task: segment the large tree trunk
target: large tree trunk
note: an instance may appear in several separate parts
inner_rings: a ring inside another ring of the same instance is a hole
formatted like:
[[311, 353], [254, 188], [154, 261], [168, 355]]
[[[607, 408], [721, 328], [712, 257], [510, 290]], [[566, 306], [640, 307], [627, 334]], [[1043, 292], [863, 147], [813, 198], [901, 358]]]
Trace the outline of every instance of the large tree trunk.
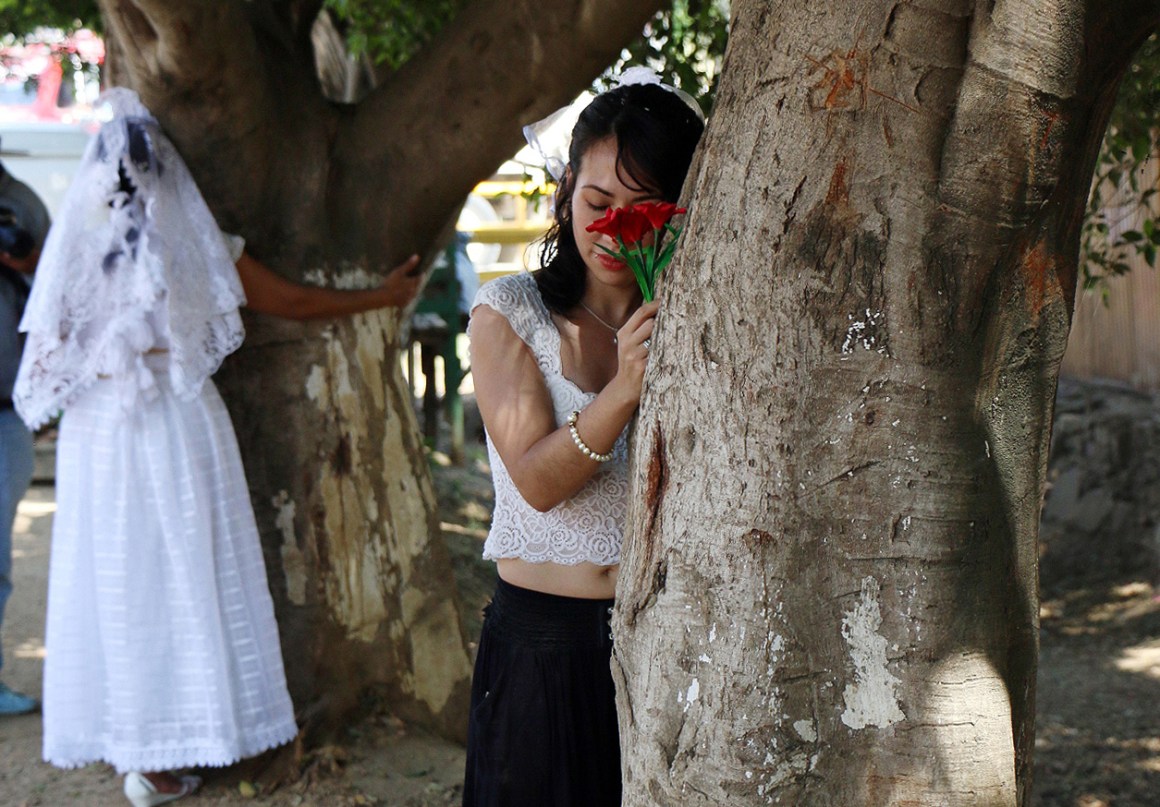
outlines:
[[1132, 51], [1156, 22], [1156, 3], [929, 0], [918, 4], [879, 0], [735, 0], [730, 44], [718, 99], [692, 183], [692, 212], [681, 253], [669, 273], [635, 439], [632, 505], [614, 627], [627, 805], [1014, 805], [1027, 803], [1030, 784], [1037, 644], [1036, 535], [1054, 392], [1074, 296], [1078, 231], [1094, 160], [1114, 89]]
[[[349, 285], [372, 282], [411, 251], [429, 252], [472, 186], [515, 150], [521, 125], [547, 113], [584, 87], [641, 28], [660, 0], [480, 0], [469, 7], [433, 45], [356, 107], [328, 103], [321, 92], [310, 48], [310, 27], [322, 4], [316, 0], [100, 0], [108, 31], [120, 41], [124, 82], [138, 91], [181, 150], [223, 227], [246, 236], [252, 254], [288, 276]], [[247, 318], [248, 340], [216, 378], [234, 417], [266, 554], [292, 694], [307, 725], [323, 725], [345, 713], [369, 683], [388, 686], [395, 710], [457, 736], [464, 732], [470, 670], [446, 553], [439, 536], [433, 492], [398, 360], [401, 314], [380, 311], [336, 323], [301, 325], [255, 316]]]

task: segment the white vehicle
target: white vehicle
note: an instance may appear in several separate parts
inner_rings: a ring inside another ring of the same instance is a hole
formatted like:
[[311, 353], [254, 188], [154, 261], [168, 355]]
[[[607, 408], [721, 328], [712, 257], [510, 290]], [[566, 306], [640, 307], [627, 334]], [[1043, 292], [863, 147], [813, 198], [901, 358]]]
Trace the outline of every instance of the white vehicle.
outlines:
[[94, 126], [46, 122], [0, 123], [0, 158], [11, 175], [27, 184], [41, 197], [51, 214], [55, 215], [76, 171]]
[[93, 117], [93, 104], [100, 90], [96, 66], [104, 60], [104, 45], [96, 35], [87, 30], [69, 34], [45, 32], [43, 38], [29, 42], [8, 42], [0, 47], [0, 157], [9, 173], [29, 185], [43, 198], [51, 213], [55, 214], [75, 172], [91, 133], [96, 131], [97, 124]]

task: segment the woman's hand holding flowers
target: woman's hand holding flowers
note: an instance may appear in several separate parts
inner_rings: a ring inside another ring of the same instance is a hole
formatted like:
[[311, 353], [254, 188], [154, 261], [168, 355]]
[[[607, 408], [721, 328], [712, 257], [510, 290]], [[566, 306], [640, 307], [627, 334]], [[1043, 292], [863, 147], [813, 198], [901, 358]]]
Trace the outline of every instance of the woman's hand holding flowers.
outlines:
[[609, 385], [621, 401], [634, 407], [638, 404], [641, 396], [643, 378], [649, 355], [648, 346], [644, 344], [646, 340], [650, 339], [654, 329], [659, 302], [654, 301], [642, 304], [617, 333], [618, 371]]

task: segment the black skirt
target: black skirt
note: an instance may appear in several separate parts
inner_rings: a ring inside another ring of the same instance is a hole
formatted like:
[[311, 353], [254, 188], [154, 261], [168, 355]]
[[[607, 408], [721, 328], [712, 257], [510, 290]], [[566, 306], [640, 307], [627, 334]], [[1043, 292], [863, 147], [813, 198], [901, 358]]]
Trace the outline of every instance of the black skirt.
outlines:
[[472, 685], [464, 792], [464, 807], [616, 807], [621, 801], [619, 738], [610, 661], [612, 642], [609, 623], [613, 601], [563, 597], [520, 588], [499, 580], [493, 599], [486, 609]]

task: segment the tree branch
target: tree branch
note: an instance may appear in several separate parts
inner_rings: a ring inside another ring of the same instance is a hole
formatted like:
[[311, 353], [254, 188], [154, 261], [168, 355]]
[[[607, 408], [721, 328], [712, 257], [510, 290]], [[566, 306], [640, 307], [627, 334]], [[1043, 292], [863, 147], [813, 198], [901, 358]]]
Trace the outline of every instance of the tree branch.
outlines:
[[[390, 198], [409, 200], [388, 212], [394, 219], [388, 230], [415, 234], [418, 244], [436, 232], [472, 187], [519, 147], [521, 127], [569, 101], [611, 62], [662, 4], [661, 0], [558, 0], [549, 4], [535, 0], [482, 0], [467, 7], [430, 46], [420, 53], [358, 106], [341, 143], [341, 154], [352, 162], [351, 171], [379, 171], [390, 185]], [[421, 165], [426, 170], [392, 171], [392, 166]]]
[[[317, 233], [317, 255], [352, 261], [374, 270], [390, 267], [412, 251], [427, 252], [472, 187], [519, 147], [521, 126], [566, 102], [610, 63], [664, 0], [481, 0], [472, 4], [428, 47], [364, 102], [354, 107], [330, 104], [320, 91], [304, 17], [318, 0], [100, 0], [111, 27], [127, 39], [129, 85], [138, 90], [178, 146], [224, 227], [240, 230], [269, 262], [293, 264], [301, 258], [281, 252], [307, 232]], [[151, 29], [155, 40], [140, 40]]]
[[236, 2], [204, 2], [197, 0], [100, 0], [100, 6], [108, 28], [123, 46], [128, 84], [139, 92], [151, 110], [160, 115], [176, 94], [184, 96], [182, 104], [187, 106], [191, 97], [205, 99], [194, 106], [222, 105], [222, 99], [227, 99], [225, 106], [235, 109], [250, 104], [262, 90], [253, 79], [262, 72], [262, 58], [256, 47], [244, 4]]
[[122, 47], [125, 62], [122, 83], [138, 91], [147, 107], [156, 115], [193, 170], [203, 192], [227, 227], [239, 227], [242, 212], [264, 209], [271, 194], [281, 194], [285, 189], [270, 187], [285, 149], [270, 148], [293, 137], [293, 127], [287, 121], [325, 118], [334, 114], [319, 92], [307, 36], [300, 36], [292, 15], [306, 13], [315, 2], [283, 2], [275, 0], [99, 0], [107, 28]]

